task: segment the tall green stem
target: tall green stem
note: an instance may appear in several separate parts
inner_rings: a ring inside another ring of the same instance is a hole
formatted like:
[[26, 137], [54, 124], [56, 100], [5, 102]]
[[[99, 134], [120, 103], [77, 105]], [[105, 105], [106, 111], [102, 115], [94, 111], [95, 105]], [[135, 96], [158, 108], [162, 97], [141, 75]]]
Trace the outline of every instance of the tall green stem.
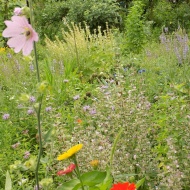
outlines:
[[123, 128], [121, 128], [114, 141], [110, 156], [110, 170], [112, 168], [113, 162], [113, 158], [116, 147], [117, 144], [123, 131]]
[[79, 57], [77, 45], [75, 31], [75, 26], [73, 23], [73, 29], [74, 41], [75, 49], [77, 62], [78, 68], [80, 66]]
[[76, 158], [76, 155], [73, 155], [73, 159], [74, 163], [76, 166], [76, 172], [78, 179], [79, 179], [82, 186], [82, 190], [85, 190], [84, 187], [83, 181], [82, 181], [80, 172]]
[[38, 128], [39, 142], [39, 150], [37, 162], [35, 173], [36, 182], [37, 190], [41, 189], [39, 187], [38, 169], [39, 170], [40, 161], [42, 153], [42, 140], [41, 125], [41, 115], [40, 117], [42, 103], [43, 95], [41, 95], [40, 100], [40, 101], [37, 112], [37, 124]]
[[[39, 142], [39, 150], [37, 162], [35, 173], [36, 183], [36, 189], [38, 190], [40, 189], [39, 184], [39, 179], [38, 174], [40, 162], [41, 157], [42, 153], [42, 140], [41, 123], [41, 110], [43, 95], [41, 95], [40, 98], [39, 107], [38, 105], [37, 114], [37, 124], [38, 128]], [[38, 62], [37, 55], [36, 47], [36, 43], [34, 41], [34, 52], [36, 68], [37, 76], [38, 83], [40, 83], [40, 75]], [[32, 26], [33, 24], [33, 14], [32, 1], [30, 0], [26, 0], [27, 6], [29, 6], [30, 10], [30, 20]]]

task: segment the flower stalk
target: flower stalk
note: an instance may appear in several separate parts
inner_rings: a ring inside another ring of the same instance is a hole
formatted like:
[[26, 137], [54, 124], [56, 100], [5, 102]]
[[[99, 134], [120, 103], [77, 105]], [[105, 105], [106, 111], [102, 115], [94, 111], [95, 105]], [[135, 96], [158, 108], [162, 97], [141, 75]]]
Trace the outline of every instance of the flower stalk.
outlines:
[[70, 158], [72, 158], [74, 163], [76, 166], [76, 174], [78, 178], [79, 179], [82, 186], [82, 190], [85, 190], [84, 187], [83, 181], [82, 181], [80, 172], [77, 161], [76, 156], [76, 154], [75, 154]]
[[[39, 183], [39, 178], [38, 173], [40, 164], [40, 160], [43, 152], [42, 149], [42, 139], [41, 122], [41, 109], [43, 97], [43, 94], [41, 94], [40, 97], [40, 99], [38, 107], [36, 111], [37, 113], [37, 124], [38, 128], [39, 142], [39, 151], [38, 156], [37, 163], [35, 171], [36, 185], [37, 190], [41, 189], [40, 188]], [[33, 45], [34, 47], [34, 54], [36, 67], [37, 77], [38, 83], [40, 83], [40, 75], [38, 62], [37, 55], [36, 45], [35, 41]], [[30, 17], [29, 22], [31, 22], [32, 27], [33, 25], [33, 18], [32, 1], [30, 0], [26, 0], [26, 3], [27, 5], [30, 9]]]

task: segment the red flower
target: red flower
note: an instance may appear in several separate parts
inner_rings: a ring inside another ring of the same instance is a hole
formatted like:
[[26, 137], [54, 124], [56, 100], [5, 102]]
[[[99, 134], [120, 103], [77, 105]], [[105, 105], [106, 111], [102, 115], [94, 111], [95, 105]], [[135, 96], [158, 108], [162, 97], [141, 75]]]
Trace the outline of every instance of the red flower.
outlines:
[[136, 188], [135, 184], [133, 183], [125, 182], [127, 183], [120, 183], [114, 184], [110, 190], [135, 190]]
[[60, 176], [70, 173], [76, 168], [76, 165], [72, 163], [64, 170], [61, 170], [57, 172], [57, 175]]

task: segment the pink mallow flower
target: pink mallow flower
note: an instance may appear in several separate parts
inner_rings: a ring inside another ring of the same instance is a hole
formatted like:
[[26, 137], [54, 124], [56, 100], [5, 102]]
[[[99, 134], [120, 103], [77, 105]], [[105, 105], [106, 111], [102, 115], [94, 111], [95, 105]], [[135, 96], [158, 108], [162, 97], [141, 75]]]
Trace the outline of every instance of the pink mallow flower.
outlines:
[[9, 47], [14, 48], [15, 53], [17, 53], [21, 51], [22, 49], [23, 55], [25, 55], [26, 56], [30, 54], [33, 49], [33, 42], [35, 41], [37, 42], [39, 38], [38, 39], [38, 34], [37, 34], [29, 23], [25, 16], [13, 16], [11, 19], [11, 21], [5, 21], [5, 23], [7, 27], [2, 33], [3, 37], [10, 38], [7, 43]]

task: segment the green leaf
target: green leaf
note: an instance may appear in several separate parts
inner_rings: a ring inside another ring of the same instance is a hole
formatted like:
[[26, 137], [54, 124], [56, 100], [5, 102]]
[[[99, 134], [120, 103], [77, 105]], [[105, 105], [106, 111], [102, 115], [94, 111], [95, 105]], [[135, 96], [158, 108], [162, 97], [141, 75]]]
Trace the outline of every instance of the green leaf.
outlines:
[[94, 186], [103, 182], [106, 177], [106, 173], [108, 172], [93, 171], [85, 173], [81, 176], [81, 178], [82, 180], [84, 185], [90, 186]]
[[12, 184], [10, 175], [8, 171], [7, 170], [6, 176], [5, 189], [6, 190], [11, 190], [12, 188]]
[[45, 142], [49, 141], [53, 133], [54, 128], [52, 126], [45, 135], [44, 140]]
[[143, 184], [145, 180], [145, 178], [143, 178], [136, 183], [136, 188], [138, 189], [142, 184], [143, 186]]
[[[99, 190], [101, 189], [96, 186], [93, 187], [89, 187], [89, 190]], [[105, 189], [104, 188], [104, 190], [105, 190]]]
[[113, 176], [112, 178], [110, 170], [107, 166], [107, 169], [106, 176], [104, 180], [101, 184], [97, 185], [98, 186], [100, 190], [106, 190], [111, 188], [113, 180]]
[[80, 184], [80, 181], [77, 179], [73, 179], [69, 181], [62, 184], [62, 186], [58, 187], [58, 189], [56, 190], [73, 190], [75, 187], [76, 186]]

